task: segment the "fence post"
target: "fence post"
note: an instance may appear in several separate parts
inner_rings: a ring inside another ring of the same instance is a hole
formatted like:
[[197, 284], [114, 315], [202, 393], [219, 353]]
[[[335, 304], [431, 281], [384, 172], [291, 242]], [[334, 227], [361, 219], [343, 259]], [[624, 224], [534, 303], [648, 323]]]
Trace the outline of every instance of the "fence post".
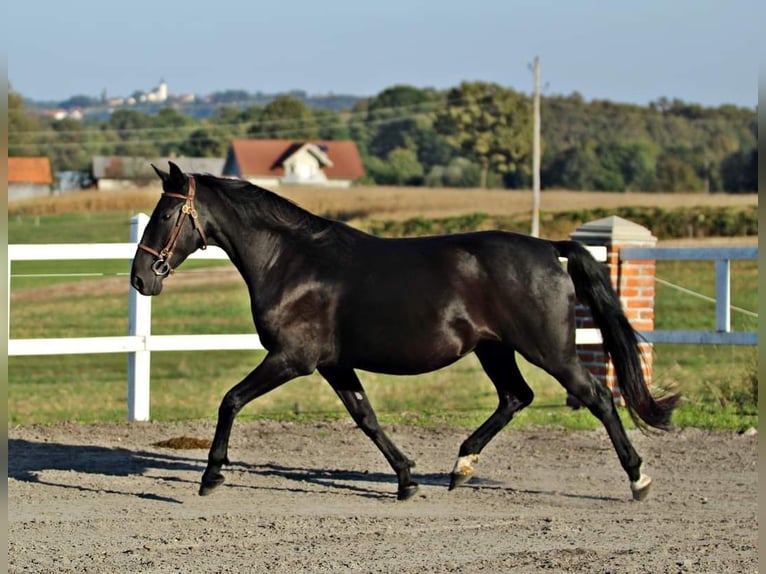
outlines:
[[[612, 284], [620, 299], [625, 313], [635, 330], [642, 331], [654, 329], [655, 268], [655, 261], [621, 260], [620, 251], [626, 247], [655, 247], [657, 239], [648, 228], [616, 216], [606, 218], [587, 223], [577, 228], [570, 238], [589, 245], [604, 245], [607, 249], [607, 264]], [[617, 382], [614, 367], [601, 345], [582, 345], [577, 347], [579, 358], [595, 377], [608, 386], [617, 404], [625, 404]], [[652, 343], [640, 343], [645, 380], [648, 386], [652, 384]], [[595, 328], [589, 309], [578, 303], [576, 311], [577, 328]], [[566, 403], [573, 404], [572, 398], [568, 398]]]
[[718, 259], [716, 263], [716, 330], [720, 332], [731, 332], [731, 316], [730, 307], [731, 303], [730, 290], [730, 260], [726, 259]]
[[[146, 349], [128, 353], [128, 383], [127, 396], [129, 421], [148, 421], [150, 414], [150, 352]], [[140, 295], [136, 290], [129, 286], [128, 332], [130, 336], [144, 337], [144, 344], [151, 333], [151, 297]], [[130, 235], [130, 241], [137, 244], [140, 240], [149, 218], [146, 214], [140, 213], [131, 218]]]

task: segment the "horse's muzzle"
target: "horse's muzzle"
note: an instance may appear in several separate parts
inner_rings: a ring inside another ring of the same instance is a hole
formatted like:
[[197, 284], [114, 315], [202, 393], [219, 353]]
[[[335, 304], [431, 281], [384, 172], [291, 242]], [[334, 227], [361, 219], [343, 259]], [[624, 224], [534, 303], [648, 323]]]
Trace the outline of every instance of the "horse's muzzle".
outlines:
[[162, 289], [162, 281], [163, 277], [153, 274], [146, 282], [142, 277], [137, 274], [133, 274], [131, 277], [131, 286], [144, 296], [154, 296], [159, 295]]

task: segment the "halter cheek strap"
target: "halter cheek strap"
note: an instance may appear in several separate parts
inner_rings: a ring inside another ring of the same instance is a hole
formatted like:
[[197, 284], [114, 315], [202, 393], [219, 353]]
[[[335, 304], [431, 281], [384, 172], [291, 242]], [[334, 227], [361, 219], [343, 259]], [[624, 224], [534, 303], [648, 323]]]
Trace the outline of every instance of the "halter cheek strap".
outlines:
[[164, 196], [186, 200], [181, 208], [178, 218], [167, 242], [163, 249], [159, 251], [140, 242], [138, 248], [151, 254], [157, 258], [152, 267], [153, 272], [159, 276], [164, 276], [174, 272], [173, 268], [170, 266], [169, 261], [172, 256], [184, 223], [187, 217], [191, 217], [192, 223], [194, 228], [199, 234], [202, 240], [202, 244], [201, 249], [207, 249], [207, 239], [203, 228], [199, 221], [198, 213], [194, 205], [194, 201], [196, 190], [196, 182], [193, 176], [189, 176], [188, 195], [169, 192], [163, 192]]

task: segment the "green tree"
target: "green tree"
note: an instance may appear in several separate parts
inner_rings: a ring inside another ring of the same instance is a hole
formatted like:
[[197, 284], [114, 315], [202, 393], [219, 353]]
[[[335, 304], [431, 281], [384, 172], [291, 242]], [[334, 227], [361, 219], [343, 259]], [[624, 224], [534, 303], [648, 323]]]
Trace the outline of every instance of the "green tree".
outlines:
[[438, 112], [435, 125], [457, 152], [463, 154], [477, 162], [481, 168], [481, 186], [486, 187], [489, 169], [501, 174], [516, 172], [528, 173], [531, 167], [531, 108], [529, 98], [497, 84], [480, 82], [465, 83], [448, 91], [446, 107]]
[[116, 131], [118, 138], [118, 143], [114, 145], [113, 151], [109, 154], [132, 157], [151, 157], [159, 154], [159, 147], [155, 144], [156, 140], [152, 134], [153, 120], [151, 116], [140, 111], [128, 109], [120, 109], [113, 112], [108, 121], [108, 127]]
[[437, 132], [433, 125], [432, 119], [425, 125], [421, 125], [417, 131], [413, 135], [417, 151], [418, 158], [420, 162], [425, 168], [429, 169], [434, 166], [449, 164], [455, 157], [454, 151], [448, 142], [445, 136]]
[[93, 147], [88, 145], [88, 136], [82, 121], [71, 119], [63, 119], [52, 123], [52, 135], [46, 147], [45, 154], [50, 158], [54, 171], [88, 171], [91, 167]]
[[656, 191], [656, 181], [655, 177], [658, 148], [650, 142], [644, 141], [626, 143], [621, 146], [620, 168], [626, 185], [626, 189], [632, 191]]
[[118, 135], [124, 139], [132, 136], [133, 132], [150, 128], [153, 123], [152, 117], [142, 112], [135, 110], [122, 108], [114, 111], [111, 115], [108, 121], [108, 127], [117, 131]]
[[467, 159], [460, 157], [456, 157], [451, 160], [447, 166], [440, 165], [436, 165], [432, 167], [425, 179], [425, 185], [432, 187], [478, 187], [480, 180], [480, 170], [479, 166]]
[[[369, 148], [370, 133], [365, 123], [366, 114], [369, 103], [367, 99], [357, 100], [350, 113], [350, 116], [347, 123], [349, 131], [350, 137], [356, 144], [363, 162], [365, 162], [370, 157]], [[370, 177], [366, 175], [365, 179]]]
[[8, 89], [8, 156], [34, 156], [40, 154], [37, 144], [36, 133], [42, 128], [38, 117], [28, 112], [22, 95], [14, 91], [9, 82]]
[[596, 190], [602, 178], [602, 165], [593, 145], [585, 145], [569, 148], [560, 155], [549, 171], [547, 184], [553, 187], [562, 187], [566, 189], [583, 190]]
[[223, 157], [226, 153], [229, 143], [229, 139], [225, 137], [212, 128], [202, 127], [193, 131], [185, 141], [180, 145], [179, 150], [181, 154], [192, 157]]
[[317, 109], [312, 111], [317, 125], [318, 138], [322, 140], [346, 140], [350, 139], [350, 130], [340, 113], [324, 109]]
[[365, 123], [370, 133], [369, 152], [380, 157], [385, 157], [393, 150], [399, 148], [417, 150], [418, 132], [423, 129], [430, 128], [432, 124], [432, 112], [434, 105], [434, 96], [432, 92], [406, 85], [397, 85], [383, 91], [369, 101]]
[[160, 109], [156, 115], [152, 117], [152, 139], [155, 141], [161, 155], [174, 155], [183, 153], [182, 149], [184, 141], [188, 138], [189, 132], [197, 122], [190, 117], [181, 113], [174, 108], [166, 107]]
[[250, 137], [277, 139], [318, 139], [318, 128], [316, 118], [302, 101], [292, 96], [282, 96], [277, 98], [263, 108], [262, 112], [247, 132]]
[[751, 192], [756, 192], [758, 189], [758, 151], [755, 146], [751, 151], [739, 151], [732, 153], [723, 160], [720, 170], [723, 187], [725, 191], [734, 193]]
[[387, 156], [387, 160], [396, 178], [395, 184], [412, 185], [421, 185], [423, 182], [424, 170], [418, 159], [416, 154], [413, 150], [401, 148], [398, 148], [391, 151]]
[[173, 108], [166, 107], [159, 110], [157, 114], [153, 119], [152, 123], [159, 128], [175, 128], [179, 129], [188, 127], [193, 125], [196, 123], [194, 119], [184, 114]]
[[424, 171], [422, 165], [417, 161], [417, 156], [413, 150], [398, 148], [393, 150], [383, 159], [372, 156], [366, 162], [366, 169], [369, 175], [377, 184], [386, 185], [422, 185], [424, 177]]
[[658, 160], [656, 171], [657, 185], [660, 191], [669, 192], [679, 192], [702, 191], [703, 187], [703, 183], [692, 166], [677, 155], [671, 154], [661, 156]]

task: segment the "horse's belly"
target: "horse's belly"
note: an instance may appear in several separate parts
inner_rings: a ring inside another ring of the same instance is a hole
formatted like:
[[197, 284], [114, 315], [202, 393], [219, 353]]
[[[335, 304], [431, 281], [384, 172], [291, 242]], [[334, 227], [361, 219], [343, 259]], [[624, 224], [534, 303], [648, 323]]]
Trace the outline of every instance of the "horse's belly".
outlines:
[[426, 358], [405, 356], [400, 354], [396, 356], [374, 356], [350, 357], [346, 360], [342, 360], [342, 364], [351, 368], [378, 373], [396, 375], [416, 375], [431, 372], [447, 366], [460, 359], [462, 355], [453, 355], [442, 357], [434, 357]]
[[394, 374], [418, 374], [432, 371], [447, 366], [472, 351], [481, 338], [491, 338], [471, 321], [455, 318], [437, 322], [419, 323], [410, 321], [378, 323], [373, 323], [362, 326], [342, 338], [344, 342], [340, 349], [340, 361], [352, 367], [375, 372]]

